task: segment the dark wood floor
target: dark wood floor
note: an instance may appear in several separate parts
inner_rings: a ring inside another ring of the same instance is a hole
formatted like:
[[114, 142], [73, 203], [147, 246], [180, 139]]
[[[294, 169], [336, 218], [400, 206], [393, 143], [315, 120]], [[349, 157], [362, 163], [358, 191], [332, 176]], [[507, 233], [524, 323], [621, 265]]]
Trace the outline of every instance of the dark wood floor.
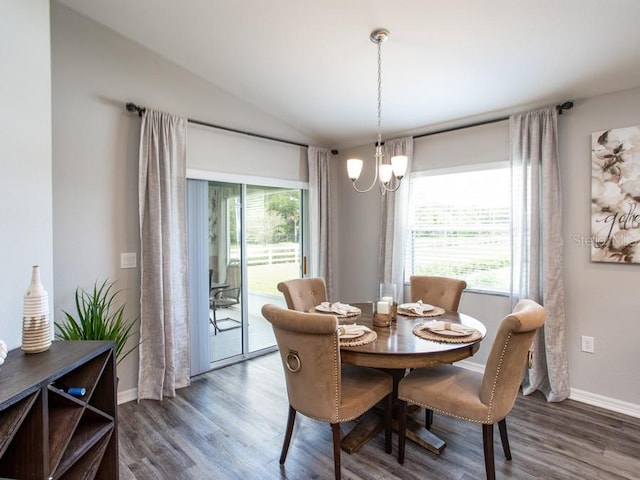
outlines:
[[[127, 403], [119, 407], [119, 432], [121, 479], [213, 479], [217, 480], [290, 479], [333, 479], [331, 431], [328, 425], [298, 415], [291, 446], [285, 466], [281, 468], [278, 463], [288, 408], [281, 364], [277, 353], [212, 372], [193, 379], [192, 386], [179, 391], [177, 397], [160, 402], [148, 401]], [[640, 479], [640, 420], [572, 401], [549, 404], [541, 394], [518, 398], [513, 411], [507, 419], [513, 460], [505, 462], [496, 428], [496, 471], [498, 479]], [[437, 415], [432, 430], [448, 443], [442, 455], [434, 455], [408, 441], [405, 464], [401, 466], [396, 462], [397, 436], [393, 437], [393, 455], [384, 454], [382, 433], [355, 454], [342, 453], [343, 479], [454, 479], [467, 480], [484, 478], [481, 426]], [[352, 423], [342, 425], [343, 435], [351, 427]]]

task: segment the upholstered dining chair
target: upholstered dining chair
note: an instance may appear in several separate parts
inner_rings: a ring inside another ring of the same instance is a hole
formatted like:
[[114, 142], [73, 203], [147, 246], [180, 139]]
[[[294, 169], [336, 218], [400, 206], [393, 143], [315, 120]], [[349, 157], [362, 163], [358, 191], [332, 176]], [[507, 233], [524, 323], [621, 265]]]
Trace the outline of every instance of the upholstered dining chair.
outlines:
[[[410, 276], [410, 288], [411, 302], [416, 302], [420, 300], [425, 303], [441, 307], [449, 311], [456, 311], [457, 313], [462, 293], [467, 285], [465, 281], [453, 278], [434, 276]], [[430, 430], [433, 420], [433, 412], [427, 408], [425, 411], [425, 428]]]
[[452, 278], [433, 276], [414, 276], [410, 276], [410, 290], [411, 302], [416, 302], [420, 300], [425, 303], [441, 307], [449, 311], [458, 311], [460, 301], [462, 293], [467, 286], [466, 281]]
[[278, 290], [284, 294], [288, 309], [307, 312], [314, 307], [327, 300], [326, 284], [324, 278], [318, 277], [313, 277], [309, 278], [299, 278], [281, 282], [277, 284]]
[[536, 330], [543, 326], [545, 315], [545, 311], [542, 306], [531, 300], [526, 299], [519, 301], [512, 313], [504, 318], [499, 327], [486, 363], [484, 374], [449, 365], [414, 370], [400, 381], [398, 387], [398, 396], [400, 406], [398, 459], [399, 463], [404, 463], [407, 404], [415, 404], [460, 419], [482, 424], [486, 476], [488, 480], [495, 480], [495, 471], [493, 441], [493, 425], [498, 423], [504, 453], [507, 460], [512, 460], [507, 433], [506, 417], [514, 405], [529, 357], [529, 352]]
[[289, 403], [288, 421], [279, 464], [284, 465], [291, 439], [297, 412], [314, 419], [331, 423], [332, 430], [335, 479], [341, 479], [340, 440], [340, 423], [352, 420], [362, 415], [384, 399], [385, 451], [391, 454], [391, 417], [393, 381], [391, 376], [378, 370], [341, 364], [338, 334], [338, 321], [335, 315], [308, 313], [281, 308], [275, 305], [267, 304], [262, 307], [262, 315], [272, 324], [283, 366]]

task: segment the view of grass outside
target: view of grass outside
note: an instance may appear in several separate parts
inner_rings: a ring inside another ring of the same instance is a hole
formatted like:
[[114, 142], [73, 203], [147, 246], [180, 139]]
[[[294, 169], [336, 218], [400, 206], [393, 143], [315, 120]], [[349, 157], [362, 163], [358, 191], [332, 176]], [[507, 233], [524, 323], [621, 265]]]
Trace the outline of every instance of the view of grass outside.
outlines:
[[417, 237], [414, 241], [414, 251], [412, 272], [416, 275], [443, 276], [464, 279], [470, 288], [489, 291], [505, 292], [509, 290], [510, 274], [510, 258], [509, 254], [510, 242], [508, 234], [493, 236], [489, 239], [485, 236], [459, 237], [455, 239], [449, 238], [445, 245], [442, 238]]
[[249, 291], [270, 294], [281, 295], [276, 286], [279, 281], [300, 277], [299, 264], [295, 263], [279, 263], [281, 264], [263, 265], [258, 265], [248, 266], [248, 287]]

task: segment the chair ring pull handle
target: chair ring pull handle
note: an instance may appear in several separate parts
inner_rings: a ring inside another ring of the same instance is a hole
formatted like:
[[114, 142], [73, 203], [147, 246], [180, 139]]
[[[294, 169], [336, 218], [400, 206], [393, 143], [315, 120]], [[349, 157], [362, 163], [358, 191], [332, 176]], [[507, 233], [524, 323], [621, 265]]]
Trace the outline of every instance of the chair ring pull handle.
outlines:
[[301, 361], [296, 351], [290, 351], [286, 357], [285, 363], [286, 367], [290, 372], [294, 373], [298, 372], [301, 368]]

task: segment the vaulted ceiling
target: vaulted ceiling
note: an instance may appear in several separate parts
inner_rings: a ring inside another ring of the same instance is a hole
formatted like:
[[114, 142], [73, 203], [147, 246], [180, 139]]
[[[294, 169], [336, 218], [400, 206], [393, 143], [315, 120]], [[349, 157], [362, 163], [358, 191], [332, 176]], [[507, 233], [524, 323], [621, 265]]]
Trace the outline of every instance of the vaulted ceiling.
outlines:
[[640, 86], [640, 0], [187, 0], [55, 0], [113, 29], [259, 109], [264, 110], [301, 131], [332, 146], [343, 147], [375, 141], [377, 76], [377, 46], [368, 39], [372, 30], [383, 27], [390, 31], [390, 38], [382, 46], [382, 119], [383, 139], [398, 133], [419, 133], [532, 108]]

